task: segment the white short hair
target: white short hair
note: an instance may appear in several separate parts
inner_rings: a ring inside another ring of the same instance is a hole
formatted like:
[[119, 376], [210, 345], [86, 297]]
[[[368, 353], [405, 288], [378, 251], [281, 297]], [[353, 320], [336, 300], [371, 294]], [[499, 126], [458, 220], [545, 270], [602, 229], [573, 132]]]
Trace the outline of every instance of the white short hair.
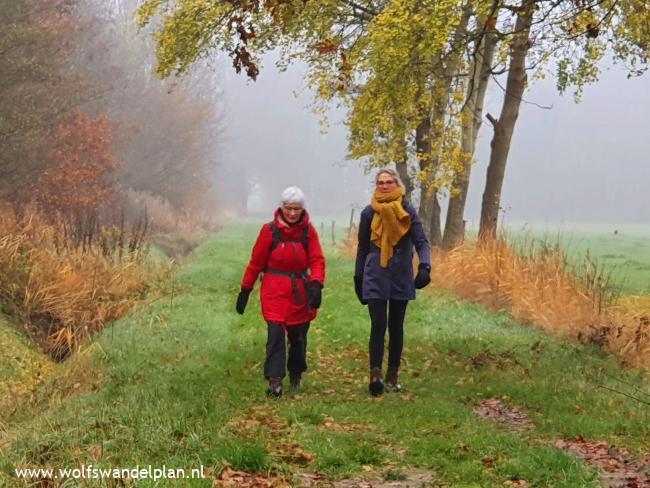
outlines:
[[282, 191], [280, 204], [291, 203], [297, 203], [304, 207], [305, 205], [305, 196], [303, 191], [299, 188], [295, 186], [287, 187], [283, 192]]

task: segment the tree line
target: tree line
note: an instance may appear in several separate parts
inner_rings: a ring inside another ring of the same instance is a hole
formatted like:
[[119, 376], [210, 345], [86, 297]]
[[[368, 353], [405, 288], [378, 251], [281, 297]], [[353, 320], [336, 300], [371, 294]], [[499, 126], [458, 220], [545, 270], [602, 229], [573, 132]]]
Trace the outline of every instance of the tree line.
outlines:
[[[464, 238], [464, 213], [477, 137], [484, 120], [489, 122], [492, 132], [486, 182], [483, 191], [479, 236], [487, 238], [496, 236], [502, 190], [509, 151], [525, 92], [533, 80], [552, 74], [560, 94], [571, 90], [578, 101], [585, 85], [597, 81], [602, 62], [624, 63], [631, 77], [645, 73], [650, 53], [650, 0], [224, 0], [211, 2], [146, 0], [138, 11], [141, 26], [156, 23], [157, 73], [163, 78], [188, 72], [196, 61], [216, 50], [229, 53], [235, 70], [254, 80], [258, 76], [260, 55], [278, 47], [283, 51], [282, 65], [298, 60], [308, 64], [308, 81], [314, 92], [314, 109], [322, 114], [332, 101], [346, 104], [349, 157], [362, 160], [369, 166], [395, 164], [410, 193], [420, 191], [419, 211], [432, 244], [451, 248]], [[489, 83], [500, 84], [503, 98], [499, 114], [485, 113], [484, 102]], [[441, 214], [440, 197], [450, 195], [446, 219]]]
[[212, 182], [219, 155], [221, 115], [215, 107], [220, 93], [214, 77], [201, 70], [193, 70], [181, 80], [160, 80], [153, 72], [155, 61], [152, 42], [147, 34], [137, 29], [134, 18], [137, 2], [133, 0], [100, 1], [56, 0], [0, 0], [0, 190], [0, 202], [20, 208], [33, 203], [48, 215], [62, 217], [76, 227], [95, 226], [100, 218], [111, 220], [116, 213], [137, 213], [143, 206], [156, 204], [181, 215], [206, 213], [218, 206], [218, 192]]

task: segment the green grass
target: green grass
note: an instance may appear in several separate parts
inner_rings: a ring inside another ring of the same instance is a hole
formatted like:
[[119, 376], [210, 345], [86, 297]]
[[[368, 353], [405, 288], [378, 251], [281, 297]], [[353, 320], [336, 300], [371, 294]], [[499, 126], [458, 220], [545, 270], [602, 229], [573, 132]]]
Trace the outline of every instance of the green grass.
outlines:
[[18, 380], [23, 375], [21, 374], [25, 364], [31, 362], [33, 358], [38, 356], [37, 348], [24, 336], [20, 334], [11, 326], [6, 318], [0, 312], [0, 377], [7, 381]]
[[[244, 316], [234, 313], [234, 300], [258, 225], [231, 225], [199, 247], [175, 279], [175, 298], [166, 297], [135, 310], [103, 332], [89, 357], [85, 377], [76, 365], [81, 386], [58, 396], [56, 375], [69, 375], [75, 363], [56, 365], [57, 370], [22, 408], [0, 418], [6, 428], [0, 441], [0, 486], [15, 484], [14, 467], [74, 467], [83, 463], [103, 467], [162, 466], [184, 468], [203, 466], [217, 470], [226, 461], [236, 469], [280, 472], [321, 471], [334, 478], [375, 471], [377, 476], [398, 477], [409, 465], [431, 470], [452, 486], [498, 486], [510, 479], [525, 479], [533, 486], [575, 487], [598, 486], [597, 475], [583, 464], [543, 441], [578, 436], [628, 447], [638, 454], [647, 449], [650, 427], [648, 406], [602, 386], [640, 396], [650, 388], [643, 372], [621, 371], [612, 357], [604, 357], [599, 351], [546, 335], [532, 327], [517, 323], [505, 314], [492, 314], [479, 306], [463, 303], [444, 293], [421, 293], [407, 311], [405, 361], [401, 376], [406, 392], [372, 400], [367, 393], [367, 346], [369, 323], [366, 308], [359, 305], [351, 285], [352, 263], [328, 248], [328, 273], [322, 309], [309, 334], [309, 369], [302, 392], [276, 400], [266, 399], [262, 368], [266, 331], [255, 292]], [[471, 407], [491, 396], [525, 409], [536, 426], [532, 431], [516, 432], [476, 418]], [[210, 482], [194, 480], [172, 486], [210, 486]], [[142, 480], [137, 486], [165, 486]], [[487, 456], [495, 462], [481, 462]]]
[[[577, 229], [551, 230], [511, 228], [507, 234], [510, 240], [515, 242], [530, 241], [544, 242], [551, 245], [559, 244], [566, 252], [570, 261], [579, 270], [583, 269], [585, 256], [589, 255], [611, 278], [611, 284], [625, 294], [640, 295], [650, 295], [650, 230], [622, 227], [620, 230], [611, 225], [611, 229]], [[613, 234], [616, 229], [618, 234]]]
[[645, 295], [650, 294], [650, 236], [632, 235], [621, 234], [617, 235], [609, 234], [585, 234], [574, 236], [569, 247], [571, 256], [577, 263], [588, 252], [601, 265], [612, 272], [613, 281], [619, 284], [624, 293], [629, 294]]
[[1, 380], [0, 385], [0, 438], [6, 427], [5, 423], [10, 412], [17, 410], [19, 401], [29, 397], [55, 370], [55, 364], [47, 357], [42, 354], [38, 347], [11, 325], [6, 317], [0, 312], [0, 376]]

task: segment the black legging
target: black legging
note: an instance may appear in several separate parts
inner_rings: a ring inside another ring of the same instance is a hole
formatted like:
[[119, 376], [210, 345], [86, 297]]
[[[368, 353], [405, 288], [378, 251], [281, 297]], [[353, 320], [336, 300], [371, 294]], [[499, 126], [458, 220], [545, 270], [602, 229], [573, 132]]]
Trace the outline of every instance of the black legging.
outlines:
[[368, 308], [371, 319], [371, 330], [369, 343], [370, 363], [370, 368], [381, 368], [382, 364], [384, 349], [384, 339], [387, 327], [389, 331], [389, 349], [388, 366], [399, 368], [403, 346], [403, 325], [408, 301], [404, 300], [391, 300], [388, 302], [385, 300], [369, 299], [368, 302]]

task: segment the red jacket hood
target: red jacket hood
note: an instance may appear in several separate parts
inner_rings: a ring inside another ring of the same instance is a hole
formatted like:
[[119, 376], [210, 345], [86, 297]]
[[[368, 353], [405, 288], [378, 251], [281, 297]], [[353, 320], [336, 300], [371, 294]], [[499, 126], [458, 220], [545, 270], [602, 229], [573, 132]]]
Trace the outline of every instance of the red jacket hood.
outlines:
[[281, 208], [277, 208], [274, 213], [274, 222], [278, 229], [282, 231], [287, 231], [291, 232], [291, 230], [298, 229], [302, 230], [304, 227], [308, 226], [310, 222], [310, 218], [309, 214], [307, 210], [303, 210], [303, 214], [301, 218], [296, 224], [287, 225], [280, 217]]

